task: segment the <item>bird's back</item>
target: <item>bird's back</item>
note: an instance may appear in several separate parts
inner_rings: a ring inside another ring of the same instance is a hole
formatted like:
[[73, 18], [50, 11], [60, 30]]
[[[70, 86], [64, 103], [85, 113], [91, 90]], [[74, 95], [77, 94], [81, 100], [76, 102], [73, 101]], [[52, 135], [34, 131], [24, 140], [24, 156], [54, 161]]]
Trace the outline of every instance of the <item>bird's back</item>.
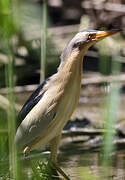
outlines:
[[25, 103], [20, 111], [18, 115], [17, 122], [17, 128], [19, 127], [21, 123], [24, 119], [26, 116], [39, 101], [42, 97], [45, 92], [44, 87], [47, 83], [49, 81], [49, 77], [48, 79], [44, 80], [32, 94]]

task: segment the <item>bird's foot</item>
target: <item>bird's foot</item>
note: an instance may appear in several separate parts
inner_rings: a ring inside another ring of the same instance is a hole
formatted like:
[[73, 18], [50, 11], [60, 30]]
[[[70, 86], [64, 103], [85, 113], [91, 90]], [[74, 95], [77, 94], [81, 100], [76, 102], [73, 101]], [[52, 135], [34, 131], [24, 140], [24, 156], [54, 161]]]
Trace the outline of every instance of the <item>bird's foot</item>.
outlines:
[[66, 175], [64, 171], [57, 165], [57, 163], [52, 162], [53, 167], [58, 171], [58, 173], [62, 175], [65, 179], [66, 180], [72, 180], [67, 176], [69, 175]]
[[30, 147], [28, 146], [26, 147], [25, 148], [23, 151], [25, 157], [29, 154], [30, 150]]

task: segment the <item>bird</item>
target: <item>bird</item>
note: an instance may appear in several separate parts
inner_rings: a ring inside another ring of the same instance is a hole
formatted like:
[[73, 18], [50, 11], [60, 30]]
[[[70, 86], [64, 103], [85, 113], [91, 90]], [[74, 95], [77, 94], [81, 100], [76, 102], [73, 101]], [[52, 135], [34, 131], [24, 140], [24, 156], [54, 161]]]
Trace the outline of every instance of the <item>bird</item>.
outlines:
[[42, 82], [29, 98], [24, 105], [21, 110], [18, 117], [19, 117], [18, 126], [15, 137], [15, 143], [19, 149], [23, 152], [25, 156], [29, 154], [30, 151], [40, 148], [48, 144], [50, 145], [51, 155], [51, 160], [55, 166], [66, 179], [70, 179], [67, 175], [63, 174], [62, 169], [58, 168], [57, 161], [57, 153], [59, 145], [61, 138], [61, 133], [63, 128], [66, 124], [70, 118], [78, 103], [80, 95], [81, 82], [83, 65], [83, 60], [88, 48], [104, 38], [119, 32], [119, 30], [102, 31], [98, 30], [85, 30], [79, 32], [75, 35], [64, 49], [60, 57], [61, 61], [56, 73], [51, 76]]

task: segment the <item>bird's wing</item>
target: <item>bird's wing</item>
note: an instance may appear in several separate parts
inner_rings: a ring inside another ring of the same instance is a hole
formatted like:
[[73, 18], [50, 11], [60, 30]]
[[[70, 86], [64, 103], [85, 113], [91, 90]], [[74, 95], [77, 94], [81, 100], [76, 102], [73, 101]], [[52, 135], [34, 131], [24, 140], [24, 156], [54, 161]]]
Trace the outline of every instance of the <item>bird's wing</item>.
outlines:
[[56, 110], [55, 108], [53, 109], [49, 112], [47, 113], [43, 113], [41, 117], [40, 116], [35, 118], [34, 117], [31, 111], [29, 113], [18, 128], [16, 134], [15, 141], [18, 147], [22, 148], [27, 146], [33, 143], [38, 138], [40, 138], [47, 129], [50, 124], [54, 119], [56, 115]]
[[26, 102], [22, 108], [18, 115], [17, 122], [17, 127], [19, 127], [19, 126], [26, 116], [31, 110], [39, 101], [42, 97], [45, 92], [46, 88], [45, 90], [44, 88], [47, 83], [48, 81], [49, 83], [49, 77], [48, 79], [44, 80], [32, 94]]
[[[57, 108], [56, 104], [61, 95], [61, 94], [56, 93], [58, 92], [56, 87], [54, 86], [49, 86], [48, 84], [48, 87], [45, 92], [41, 94], [43, 96], [41, 97], [38, 96], [37, 102], [36, 104], [36, 100], [34, 104], [32, 104], [32, 109], [29, 104], [32, 102], [32, 98], [28, 101], [27, 105], [24, 105], [24, 110], [23, 110], [25, 117], [20, 125], [17, 130], [15, 140], [16, 144], [20, 147], [24, 147], [29, 144], [33, 142], [36, 139], [42, 136], [45, 131], [46, 131], [48, 127], [56, 117], [57, 112]], [[29, 112], [28, 106], [29, 106], [31, 110]], [[36, 97], [34, 94], [33, 99]], [[56, 96], [53, 95], [56, 94]], [[58, 99], [57, 97], [58, 94]], [[39, 94], [41, 93], [37, 93]], [[49, 85], [49, 82], [48, 83]]]

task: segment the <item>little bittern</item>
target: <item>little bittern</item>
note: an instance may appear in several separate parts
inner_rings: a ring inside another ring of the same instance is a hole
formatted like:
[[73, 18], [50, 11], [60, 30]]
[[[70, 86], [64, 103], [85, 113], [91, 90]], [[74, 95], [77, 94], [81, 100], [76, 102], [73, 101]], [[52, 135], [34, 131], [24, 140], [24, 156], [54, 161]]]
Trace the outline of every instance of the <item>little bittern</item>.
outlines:
[[34, 149], [39, 148], [49, 143], [51, 148], [51, 160], [55, 165], [57, 161], [57, 152], [61, 136], [61, 132], [64, 126], [70, 118], [73, 112], [77, 105], [79, 99], [80, 93], [81, 81], [83, 62], [83, 58], [85, 54], [89, 47], [93, 45], [100, 40], [106, 37], [114, 34], [118, 32], [118, 30], [108, 31], [87, 30], [89, 31], [82, 31], [76, 34], [75, 36], [69, 43], [63, 51], [61, 55], [61, 62], [59, 67], [57, 73], [53, 75], [49, 78], [40, 84], [40, 86], [35, 90], [31, 96], [24, 105], [22, 109], [19, 114], [19, 125], [16, 133], [15, 140], [16, 143], [19, 148], [22, 149], [25, 155], [30, 151]]

